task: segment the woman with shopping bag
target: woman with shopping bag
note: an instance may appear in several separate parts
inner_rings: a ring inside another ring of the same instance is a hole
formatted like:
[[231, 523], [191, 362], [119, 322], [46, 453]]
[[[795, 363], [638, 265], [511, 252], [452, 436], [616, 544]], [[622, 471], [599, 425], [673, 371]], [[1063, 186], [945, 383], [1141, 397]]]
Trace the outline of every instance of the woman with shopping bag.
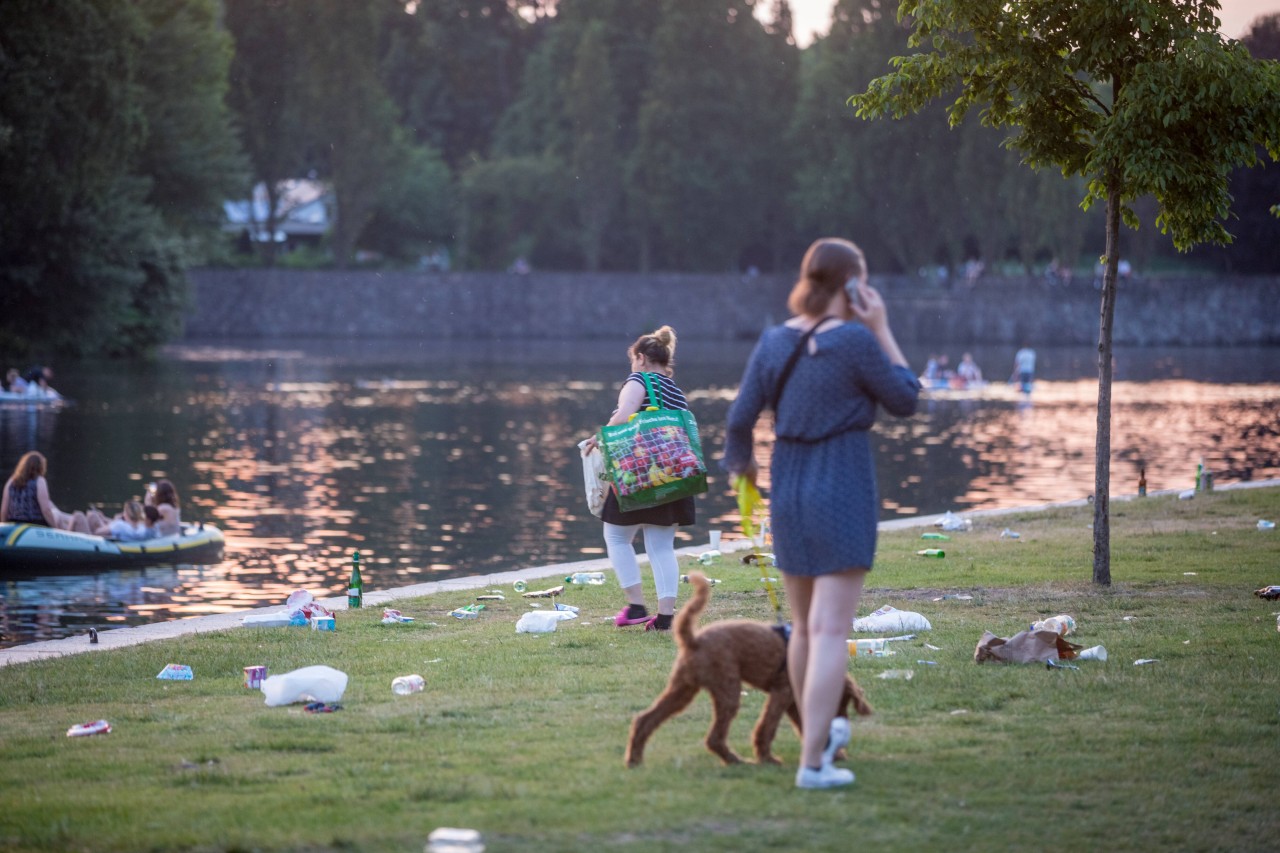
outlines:
[[[677, 592], [678, 564], [674, 548], [676, 527], [695, 524], [695, 508], [692, 494], [653, 506], [625, 511], [620, 507], [616, 485], [609, 489], [601, 514], [607, 553], [628, 604], [615, 617], [616, 626], [644, 625], [647, 630], [670, 631]], [[601, 434], [588, 439], [589, 447], [598, 444], [602, 435], [609, 441], [610, 428], [626, 424], [642, 410], [654, 409], [688, 413], [688, 405], [683, 393], [673, 380], [676, 335], [672, 327], [664, 325], [653, 333], [640, 336], [627, 350], [631, 371], [620, 389], [617, 406]], [[644, 601], [639, 566], [633, 542], [641, 531], [657, 591], [657, 614], [651, 616]], [[612, 471], [616, 478], [630, 477], [631, 471], [620, 471], [616, 458], [611, 460], [606, 446], [606, 464], [613, 463]], [[705, 466], [702, 472], [705, 485]]]

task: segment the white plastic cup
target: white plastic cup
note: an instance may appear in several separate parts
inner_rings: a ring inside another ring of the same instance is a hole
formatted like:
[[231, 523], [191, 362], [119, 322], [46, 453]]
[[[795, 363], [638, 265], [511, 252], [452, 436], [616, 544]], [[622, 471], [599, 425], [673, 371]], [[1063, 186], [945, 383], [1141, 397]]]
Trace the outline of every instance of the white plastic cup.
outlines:
[[414, 674], [395, 678], [392, 682], [392, 691], [397, 695], [408, 695], [423, 691], [425, 686], [425, 679], [420, 675]]
[[1106, 661], [1108, 657], [1107, 651], [1104, 646], [1098, 645], [1081, 651], [1075, 656], [1079, 660], [1091, 660]]
[[722, 533], [720, 530], [712, 530], [710, 533], [710, 550], [719, 551], [720, 549]]

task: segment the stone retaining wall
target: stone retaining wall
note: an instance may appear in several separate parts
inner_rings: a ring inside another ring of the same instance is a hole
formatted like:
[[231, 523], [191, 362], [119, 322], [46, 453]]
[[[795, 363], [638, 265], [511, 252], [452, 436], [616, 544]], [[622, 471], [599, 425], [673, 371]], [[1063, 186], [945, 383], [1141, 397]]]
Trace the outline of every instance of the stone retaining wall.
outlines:
[[[785, 301], [793, 280], [791, 276], [763, 275], [750, 278], [736, 275], [535, 273], [529, 274], [205, 269], [192, 271], [193, 299], [185, 327], [188, 339], [229, 338], [271, 339], [333, 337], [429, 338], [449, 340], [522, 339], [625, 339], [667, 322], [686, 333], [696, 328], [701, 338], [730, 340], [753, 339], [762, 328], [787, 316]], [[948, 290], [912, 277], [873, 277], [873, 283], [886, 294], [896, 334], [905, 342], [923, 341], [1058, 345], [1097, 343], [1100, 296], [1087, 280], [1068, 287], [1048, 287], [1041, 279], [983, 278], [971, 290], [959, 284]], [[1139, 280], [1121, 283], [1113, 340], [1120, 345], [1280, 345], [1280, 278]]]

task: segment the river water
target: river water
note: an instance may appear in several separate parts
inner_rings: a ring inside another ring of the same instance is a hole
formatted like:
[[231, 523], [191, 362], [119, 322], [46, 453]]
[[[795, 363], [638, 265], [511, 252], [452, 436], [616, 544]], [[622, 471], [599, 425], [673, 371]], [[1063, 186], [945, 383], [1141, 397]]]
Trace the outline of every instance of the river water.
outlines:
[[[625, 341], [613, 344], [357, 342], [185, 343], [151, 363], [87, 362], [56, 365], [55, 385], [75, 403], [59, 411], [0, 409], [0, 469], [8, 474], [21, 453], [36, 448], [49, 457], [51, 496], [65, 510], [101, 503], [110, 513], [156, 478], [169, 477], [181, 492], [184, 518], [217, 524], [229, 538], [225, 559], [217, 565], [37, 574], [8, 570], [0, 582], [0, 647], [122, 626], [281, 603], [294, 588], [332, 596], [345, 588], [352, 550], [361, 551], [367, 589], [604, 556], [599, 523], [585, 508], [576, 443], [608, 418], [627, 367]], [[1040, 350], [1037, 385], [1028, 401], [997, 386], [989, 398], [931, 399], [909, 420], [882, 419], [875, 429], [883, 518], [1045, 503], [1084, 497], [1093, 491], [1097, 385], [1092, 348]], [[1133, 493], [1142, 464], [1151, 490], [1191, 487], [1201, 456], [1220, 483], [1280, 476], [1280, 353], [1273, 349], [1165, 349], [1118, 351], [1112, 417], [1113, 493]], [[723, 422], [751, 343], [681, 343], [676, 374], [697, 415], [709, 457], [723, 445]], [[714, 463], [710, 493], [698, 499], [699, 524], [680, 531], [677, 545], [705, 543], [709, 529], [736, 530], [736, 505]], [[1012, 366], [1012, 347], [972, 349], [990, 379], [1005, 380]], [[929, 353], [907, 346], [912, 364], [920, 367]]]

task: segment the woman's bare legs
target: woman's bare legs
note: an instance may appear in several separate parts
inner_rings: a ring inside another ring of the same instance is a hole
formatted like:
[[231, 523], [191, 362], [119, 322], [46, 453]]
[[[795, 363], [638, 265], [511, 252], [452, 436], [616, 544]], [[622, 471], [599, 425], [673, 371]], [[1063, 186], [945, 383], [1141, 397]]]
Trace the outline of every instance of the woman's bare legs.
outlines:
[[788, 672], [801, 716], [803, 735], [801, 766], [820, 767], [832, 720], [838, 708], [848, 664], [847, 640], [867, 572], [866, 568], [853, 570], [812, 578], [784, 574], [784, 583], [793, 614], [792, 636], [788, 649]]

